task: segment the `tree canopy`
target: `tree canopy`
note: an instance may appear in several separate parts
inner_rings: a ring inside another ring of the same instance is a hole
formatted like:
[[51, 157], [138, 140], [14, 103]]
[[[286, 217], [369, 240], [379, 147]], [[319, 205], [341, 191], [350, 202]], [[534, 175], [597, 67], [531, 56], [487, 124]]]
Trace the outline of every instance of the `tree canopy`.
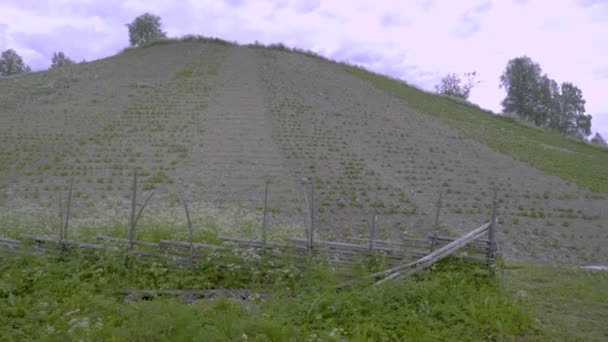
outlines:
[[583, 138], [591, 134], [591, 115], [585, 115], [585, 101], [581, 90], [570, 82], [563, 82], [560, 87], [555, 81], [543, 74], [540, 65], [528, 57], [524, 56], [509, 60], [503, 73], [500, 77], [500, 87], [506, 89], [507, 95], [501, 102], [504, 111], [514, 113], [522, 119], [533, 123], [538, 126], [544, 126], [558, 131], [567, 134]]
[[131, 46], [141, 46], [157, 39], [166, 37], [166, 33], [162, 30], [161, 19], [159, 16], [148, 13], [146, 13], [135, 18], [133, 22], [127, 25], [129, 32], [129, 37]]
[[476, 75], [475, 71], [463, 74], [467, 78], [467, 82], [465, 84], [462, 80], [456, 73], [449, 74], [442, 78], [439, 84], [435, 85], [435, 91], [440, 94], [458, 97], [466, 100], [470, 95], [472, 88], [477, 84], [474, 79]]
[[22, 58], [18, 55], [16, 51], [12, 49], [8, 49], [1, 53], [0, 60], [0, 76], [8, 76], [15, 75], [23, 73], [30, 72], [31, 68], [24, 63]]
[[606, 146], [607, 144], [605, 140], [600, 133], [596, 133], [594, 137], [591, 140], [591, 142], [596, 144]]
[[50, 67], [50, 69], [54, 69], [74, 64], [75, 62], [64, 54], [63, 52], [55, 52], [53, 55], [52, 59], [52, 63]]

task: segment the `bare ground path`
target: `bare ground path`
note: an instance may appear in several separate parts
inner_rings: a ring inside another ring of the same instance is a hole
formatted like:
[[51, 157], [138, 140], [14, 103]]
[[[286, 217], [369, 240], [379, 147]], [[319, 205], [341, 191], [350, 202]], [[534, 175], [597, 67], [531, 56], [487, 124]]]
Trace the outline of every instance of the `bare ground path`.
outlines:
[[248, 48], [234, 47], [228, 51], [215, 82], [204, 117], [206, 129], [202, 138], [202, 147], [197, 153], [201, 167], [200, 171], [206, 190], [206, 197], [215, 202], [230, 202], [251, 208], [259, 207], [263, 204], [264, 184], [267, 179], [271, 180], [270, 207], [285, 213], [288, 209], [295, 210], [299, 207], [299, 201], [289, 173], [283, 165], [283, 160], [273, 136], [271, 118], [264, 104], [257, 69], [255, 54]]

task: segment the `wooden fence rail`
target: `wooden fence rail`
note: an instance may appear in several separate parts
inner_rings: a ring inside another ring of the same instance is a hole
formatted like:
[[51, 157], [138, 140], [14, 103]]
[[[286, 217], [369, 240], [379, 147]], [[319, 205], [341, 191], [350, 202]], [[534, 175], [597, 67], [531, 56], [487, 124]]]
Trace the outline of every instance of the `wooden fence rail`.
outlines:
[[354, 284], [360, 280], [374, 278], [381, 276], [386, 276], [385, 278], [376, 282], [375, 285], [379, 285], [391, 279], [394, 279], [400, 276], [407, 276], [415, 273], [430, 266], [440, 260], [454, 253], [465, 246], [488, 232], [488, 231], [493, 225], [492, 221], [479, 227], [459, 238], [421, 258], [415, 261], [401, 265], [382, 271], [370, 274], [358, 279], [352, 280], [340, 284], [336, 287], [341, 288]]
[[[410, 275], [430, 266], [438, 261], [459, 251], [464, 251], [469, 254], [462, 257], [491, 262], [496, 250], [496, 244], [491, 240], [481, 238], [495, 227], [492, 221], [473, 230], [459, 238], [446, 237], [433, 235], [428, 240], [420, 239], [403, 239], [397, 242], [375, 239], [349, 238], [347, 242], [315, 240], [311, 249], [309, 238], [291, 238], [283, 242], [270, 242], [262, 240], [227, 237], [220, 237], [221, 244], [213, 244], [189, 241], [162, 240], [155, 242], [137, 240], [100, 235], [96, 236], [97, 243], [82, 242], [28, 234], [20, 234], [20, 240], [0, 237], [0, 253], [33, 254], [62, 251], [68, 248], [97, 251], [128, 249], [128, 253], [146, 259], [150, 257], [164, 257], [182, 264], [189, 264], [210, 256], [221, 260], [229, 255], [240, 257], [244, 260], [250, 255], [268, 255], [280, 258], [290, 258], [303, 261], [312, 258], [317, 261], [331, 263], [341, 267], [353, 267], [373, 258], [380, 258], [389, 268], [383, 271], [374, 273], [361, 278], [341, 283], [338, 288], [344, 287], [364, 279], [384, 277], [376, 282], [376, 286], [397, 277]], [[432, 245], [435, 250], [430, 251]], [[304, 267], [305, 263], [299, 262]]]

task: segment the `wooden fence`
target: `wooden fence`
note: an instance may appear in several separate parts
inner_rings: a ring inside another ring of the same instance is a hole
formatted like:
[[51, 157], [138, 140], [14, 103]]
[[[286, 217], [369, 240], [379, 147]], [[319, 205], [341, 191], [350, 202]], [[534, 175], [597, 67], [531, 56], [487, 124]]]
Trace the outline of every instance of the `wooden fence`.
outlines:
[[[427, 239], [404, 239], [398, 242], [383, 240], [369, 240], [358, 238], [350, 238], [354, 243], [316, 240], [310, 249], [310, 239], [300, 238], [291, 238], [283, 242], [269, 242], [231, 237], [219, 237], [223, 244], [211, 244], [199, 242], [164, 240], [156, 242], [144, 241], [101, 235], [96, 236], [97, 243], [84, 242], [68, 240], [60, 240], [52, 237], [27, 234], [21, 234], [18, 239], [0, 238], [0, 253], [9, 253], [38, 255], [65, 251], [69, 249], [76, 249], [84, 251], [102, 253], [108, 250], [124, 250], [128, 255], [137, 256], [144, 260], [161, 257], [181, 265], [200, 262], [204, 258], [213, 258], [219, 260], [229, 255], [241, 258], [271, 256], [277, 258], [293, 258], [293, 260], [308, 260], [312, 258], [317, 261], [330, 263], [345, 268], [354, 267], [372, 259], [381, 260], [391, 268], [384, 271], [371, 274], [361, 279], [385, 277], [375, 284], [380, 284], [388, 280], [415, 273], [450, 255], [455, 255], [458, 251], [465, 252], [460, 257], [486, 262], [492, 270], [497, 248], [494, 241], [481, 238], [495, 227], [489, 222], [458, 238], [431, 236]], [[359, 278], [339, 285], [339, 288], [355, 283]]]
[[189, 241], [161, 240], [157, 242], [135, 240], [135, 230], [142, 213], [153, 194], [149, 194], [137, 211], [137, 171], [134, 169], [129, 238], [113, 237], [102, 235], [97, 236], [95, 243], [67, 240], [72, 193], [73, 179], [70, 183], [65, 212], [60, 198], [60, 233], [58, 238], [25, 234], [21, 234], [18, 239], [4, 238], [0, 237], [0, 254], [31, 254], [38, 255], [71, 249], [100, 253], [110, 250], [125, 250], [126, 257], [135, 256], [144, 260], [158, 257], [173, 261], [181, 265], [188, 265], [212, 258], [220, 260], [230, 255], [244, 259], [272, 257], [296, 260], [312, 260], [331, 263], [344, 268], [356, 266], [371, 260], [380, 260], [390, 267], [384, 271], [370, 274], [360, 279], [350, 280], [339, 285], [340, 288], [353, 284], [360, 280], [378, 278], [375, 284], [379, 285], [389, 280], [413, 274], [430, 266], [440, 260], [451, 255], [486, 263], [492, 273], [495, 269], [495, 261], [498, 250], [495, 237], [497, 197], [495, 189], [491, 221], [457, 238], [438, 235], [442, 195], [440, 190], [435, 219], [435, 229], [433, 234], [424, 239], [404, 239], [393, 241], [377, 239], [375, 234], [377, 217], [375, 210], [370, 221], [370, 239], [350, 237], [345, 242], [315, 240], [314, 193], [314, 186], [311, 185], [310, 203], [310, 223], [306, 231], [306, 238], [291, 238], [281, 242], [267, 242], [267, 217], [268, 181], [265, 186], [262, 231], [262, 238], [253, 240], [234, 237], [220, 237], [221, 244], [212, 244], [194, 241], [189, 209], [185, 198], [180, 194], [187, 218], [189, 237]]

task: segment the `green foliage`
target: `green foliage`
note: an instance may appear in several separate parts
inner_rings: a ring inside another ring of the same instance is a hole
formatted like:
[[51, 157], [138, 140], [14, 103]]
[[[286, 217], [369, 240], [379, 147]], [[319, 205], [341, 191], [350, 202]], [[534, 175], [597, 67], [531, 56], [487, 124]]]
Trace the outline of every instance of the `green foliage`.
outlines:
[[24, 73], [32, 71], [30, 67], [24, 64], [23, 60], [14, 49], [8, 49], [1, 53], [0, 60], [0, 76], [10, 76]]
[[504, 112], [510, 112], [515, 113], [522, 119], [533, 123], [538, 126], [542, 125], [546, 122], [548, 112], [539, 109], [543, 103], [539, 103], [540, 99], [542, 72], [540, 65], [534, 62], [527, 56], [523, 56], [508, 61], [506, 68], [500, 78], [500, 84], [501, 88], [505, 88], [507, 95], [501, 103], [503, 107]]
[[165, 45], [183, 43], [208, 43], [222, 45], [227, 46], [231, 46], [238, 45], [237, 43], [228, 41], [218, 38], [201, 36], [199, 35], [186, 35], [180, 38], [158, 38], [142, 44], [135, 47], [130, 47], [123, 50], [122, 52], [127, 52], [137, 48], [148, 48], [160, 45]]
[[408, 85], [404, 82], [373, 73], [357, 67], [345, 66], [346, 70], [359, 77], [368, 80], [377, 87], [405, 100], [413, 108], [420, 112], [439, 117], [452, 126], [460, 130], [468, 137], [476, 140], [502, 153], [512, 156], [548, 173], [556, 175], [566, 180], [571, 180], [593, 191], [608, 192], [608, 174], [604, 171], [608, 169], [608, 149], [588, 144], [578, 139], [569, 138], [562, 135], [524, 124], [512, 118], [496, 115], [461, 100], [457, 101], [447, 97], [434, 95]]
[[590, 140], [591, 142], [599, 145], [606, 146], [607, 144], [605, 140], [601, 135], [601, 134], [596, 132], [595, 136]]
[[272, 43], [267, 46], [257, 41], [252, 44], [246, 45], [251, 48], [263, 49], [267, 49], [285, 52], [298, 53], [313, 58], [325, 60], [331, 60], [313, 51], [297, 48], [292, 48], [287, 46], [282, 43]]
[[608, 319], [608, 272], [582, 270], [572, 266], [562, 266], [542, 264], [534, 265], [518, 262], [513, 262], [505, 270], [505, 285], [510, 294], [531, 313], [535, 316], [538, 323], [537, 328], [543, 331], [543, 340], [550, 341], [605, 341], [608, 334], [608, 328], [605, 323]]
[[157, 184], [161, 184], [165, 183], [167, 184], [171, 184], [173, 183], [173, 179], [166, 174], [163, 170], [157, 170], [156, 172], [145, 180], [144, 185], [142, 189], [145, 191], [151, 190], [155, 189]]
[[55, 69], [66, 66], [74, 64], [75, 62], [64, 54], [63, 52], [54, 52], [53, 55], [52, 59], [52, 63], [50, 67], [50, 69]]
[[[413, 281], [394, 281], [379, 287], [356, 287], [335, 292], [336, 272], [326, 265], [312, 264], [303, 273], [287, 263], [270, 268], [242, 266], [218, 269], [212, 262], [179, 271], [161, 263], [141, 264], [134, 260], [127, 265], [120, 256], [96, 257], [70, 254], [62, 260], [50, 258], [10, 257], [0, 265], [0, 334], [5, 341], [29, 339], [44, 340], [80, 339], [85, 340], [182, 340], [233, 341], [246, 339], [264, 341], [307, 340], [349, 340], [353, 341], [390, 340], [505, 340], [537, 337], [531, 317], [502, 292], [494, 279], [488, 276], [486, 270], [454, 260], [444, 262], [434, 270], [422, 274]], [[147, 301], [126, 303], [115, 293], [122, 289], [137, 289], [240, 288], [269, 291], [270, 298], [241, 302], [223, 298], [198, 301], [190, 304], [182, 303], [175, 299], [158, 297]]]
[[566, 82], [561, 84], [561, 93], [556, 94], [553, 101], [558, 104], [559, 111], [550, 118], [549, 127], [564, 133], [582, 138], [591, 134], [591, 115], [585, 115], [585, 102], [581, 90], [571, 83]]
[[155, 40], [165, 38], [167, 34], [162, 30], [161, 19], [159, 16], [148, 13], [146, 13], [135, 18], [133, 22], [127, 25], [129, 33], [130, 46], [141, 46], [149, 43]]
[[462, 80], [456, 73], [449, 74], [442, 78], [439, 84], [435, 86], [435, 91], [440, 94], [445, 95], [461, 98], [466, 100], [470, 95], [471, 90], [476, 84], [474, 80], [477, 72], [469, 72], [464, 74], [467, 79], [467, 83], [463, 84]]
[[196, 72], [196, 70], [191, 66], [183, 66], [185, 67], [181, 67], [176, 73], [176, 77], [181, 78], [187, 78], [195, 76]]
[[179, 42], [185, 42], [208, 43], [212, 43], [216, 44], [229, 46], [234, 45], [239, 45], [235, 42], [232, 42], [215, 37], [209, 37], [198, 35], [186, 35], [178, 39]]
[[500, 78], [501, 86], [506, 89], [507, 95], [502, 102], [504, 111], [516, 113], [521, 119], [531, 122], [538, 126], [544, 126], [566, 134], [582, 138], [588, 136], [591, 132], [591, 115], [585, 115], [585, 101], [579, 88], [568, 82], [563, 82], [560, 89], [555, 81], [550, 79], [547, 75], [542, 75], [542, 70], [539, 64], [534, 62], [527, 56], [515, 58], [509, 61], [505, 70]]

